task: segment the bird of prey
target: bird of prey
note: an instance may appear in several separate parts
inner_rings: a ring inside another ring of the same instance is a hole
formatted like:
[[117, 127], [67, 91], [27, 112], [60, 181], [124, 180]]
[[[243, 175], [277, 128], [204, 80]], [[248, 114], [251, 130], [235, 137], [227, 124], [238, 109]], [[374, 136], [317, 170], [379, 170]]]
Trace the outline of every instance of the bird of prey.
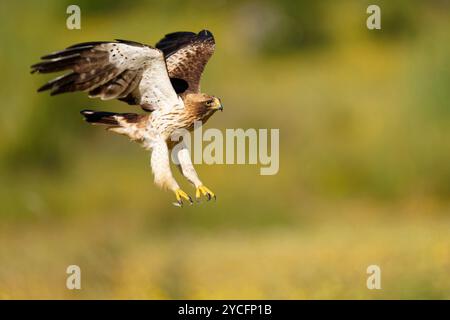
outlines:
[[[192, 130], [196, 121], [204, 123], [218, 110], [223, 110], [220, 98], [200, 92], [200, 79], [206, 64], [214, 52], [215, 41], [211, 32], [203, 30], [198, 33], [190, 32], [176, 32], [168, 34], [153, 47], [133, 41], [121, 40], [80, 43], [42, 57], [40, 62], [31, 66], [31, 72], [48, 73], [66, 70], [72, 71], [50, 81], [38, 89], [38, 92], [50, 90], [52, 95], [77, 91], [88, 92], [90, 98], [97, 97], [103, 100], [117, 99], [132, 105], [140, 106], [147, 114], [102, 112], [84, 109], [81, 113], [88, 123], [105, 125], [107, 130], [127, 136], [133, 141], [139, 142], [144, 148], [151, 151], [151, 165], [155, 182], [159, 187], [173, 191], [176, 198], [176, 205], [182, 206], [184, 200], [192, 204], [192, 198], [180, 188], [173, 176], [170, 167], [169, 153], [175, 145], [170, 138], [177, 130], [183, 129]], [[209, 200], [216, 195], [201, 182], [194, 168], [186, 144], [176, 148], [179, 167], [182, 173], [196, 188], [196, 199], [204, 196]]]

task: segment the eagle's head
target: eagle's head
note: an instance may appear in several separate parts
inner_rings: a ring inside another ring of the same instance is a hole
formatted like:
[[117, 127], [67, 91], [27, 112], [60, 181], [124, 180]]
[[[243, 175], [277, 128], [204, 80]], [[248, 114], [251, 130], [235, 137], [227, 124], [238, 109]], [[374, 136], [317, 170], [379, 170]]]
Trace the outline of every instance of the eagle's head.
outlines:
[[188, 113], [189, 113], [198, 121], [206, 122], [209, 118], [211, 116], [218, 110], [223, 111], [223, 106], [220, 99], [214, 96], [202, 93], [195, 93], [191, 94], [187, 94], [184, 99], [185, 106]]

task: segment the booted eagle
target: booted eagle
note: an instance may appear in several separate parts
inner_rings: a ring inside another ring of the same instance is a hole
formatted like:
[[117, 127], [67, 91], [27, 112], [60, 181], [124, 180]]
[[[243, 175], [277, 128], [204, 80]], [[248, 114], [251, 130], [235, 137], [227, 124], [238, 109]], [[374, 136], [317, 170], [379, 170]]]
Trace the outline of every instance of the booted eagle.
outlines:
[[[137, 141], [145, 148], [151, 151], [151, 165], [155, 182], [159, 187], [169, 189], [175, 193], [176, 204], [182, 206], [185, 199], [192, 204], [192, 198], [181, 189], [173, 176], [170, 168], [169, 153], [174, 145], [170, 138], [177, 130], [184, 129], [192, 130], [195, 121], [205, 122], [218, 110], [224, 109], [217, 97], [200, 92], [200, 79], [203, 71], [215, 48], [215, 41], [211, 32], [202, 29], [198, 34], [191, 32], [177, 32], [168, 34], [153, 47], [136, 42], [124, 40], [119, 40], [108, 42], [88, 42], [73, 45], [63, 50], [43, 56], [42, 61], [31, 66], [31, 72], [48, 73], [66, 70], [72, 71], [50, 81], [38, 89], [38, 92], [49, 90], [51, 95], [77, 91], [87, 91], [90, 97], [98, 97], [103, 100], [117, 99], [140, 107], [149, 113], [144, 114], [103, 112], [87, 110], [80, 111], [88, 123], [107, 125], [107, 130], [128, 136], [132, 141]], [[215, 197], [214, 193], [203, 185], [194, 168], [187, 148], [184, 144], [176, 153], [182, 174], [195, 186], [197, 200], [203, 195], [209, 200]]]

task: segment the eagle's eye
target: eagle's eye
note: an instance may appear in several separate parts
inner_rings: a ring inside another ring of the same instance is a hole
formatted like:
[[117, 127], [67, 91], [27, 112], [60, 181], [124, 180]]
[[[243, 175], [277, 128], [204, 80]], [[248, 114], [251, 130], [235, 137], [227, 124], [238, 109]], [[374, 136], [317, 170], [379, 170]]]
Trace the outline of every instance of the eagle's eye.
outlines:
[[209, 107], [213, 104], [214, 100], [212, 99], [207, 101], [206, 102], [205, 104], [207, 104], [205, 105]]

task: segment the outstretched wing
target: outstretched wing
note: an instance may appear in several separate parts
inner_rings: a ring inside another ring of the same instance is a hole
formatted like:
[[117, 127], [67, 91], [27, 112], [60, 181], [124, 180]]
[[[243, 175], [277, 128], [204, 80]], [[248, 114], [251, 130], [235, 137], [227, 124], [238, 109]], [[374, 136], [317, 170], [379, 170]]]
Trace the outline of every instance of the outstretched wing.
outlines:
[[200, 92], [200, 81], [202, 73], [207, 63], [214, 51], [215, 45], [215, 41], [212, 33], [206, 30], [202, 30], [198, 34], [191, 32], [177, 32], [168, 34], [156, 44], [156, 48], [162, 50], [165, 56], [167, 65], [168, 72], [174, 86], [178, 93], [182, 92], [182, 86], [176, 86], [177, 83], [183, 84], [183, 80], [187, 82], [188, 87], [183, 91], [188, 92], [196, 93]]
[[170, 107], [180, 102], [169, 79], [163, 54], [160, 50], [135, 42], [123, 40], [117, 40], [113, 42], [87, 42], [74, 45], [63, 50], [42, 57], [42, 62], [32, 65], [31, 72], [48, 73], [66, 70], [73, 71], [54, 79], [42, 86], [38, 91], [51, 90], [51, 95], [59, 94], [67, 92], [80, 91], [88, 92], [90, 97], [98, 97], [103, 100], [120, 99], [132, 104], [138, 104], [144, 109], [150, 111], [163, 107]]

